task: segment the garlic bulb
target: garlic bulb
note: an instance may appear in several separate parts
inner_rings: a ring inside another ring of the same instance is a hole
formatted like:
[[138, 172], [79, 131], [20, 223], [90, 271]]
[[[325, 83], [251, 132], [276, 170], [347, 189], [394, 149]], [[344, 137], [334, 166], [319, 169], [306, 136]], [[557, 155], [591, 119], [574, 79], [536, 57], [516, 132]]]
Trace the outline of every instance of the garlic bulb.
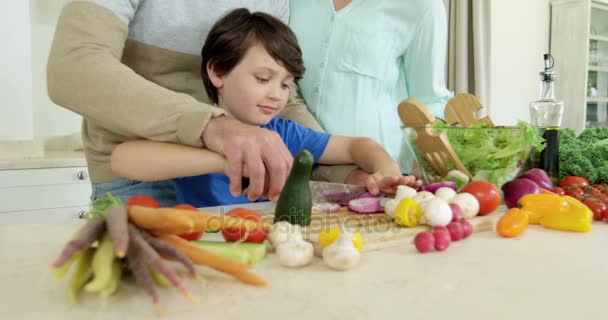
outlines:
[[353, 234], [341, 227], [340, 234], [337, 240], [323, 250], [323, 260], [331, 268], [339, 270], [347, 270], [356, 266], [360, 260], [360, 253], [353, 244]]
[[274, 224], [269, 235], [269, 239], [271, 243], [272, 247], [276, 249], [282, 243], [286, 242], [288, 239], [288, 235], [291, 231], [300, 233], [300, 225], [293, 225], [286, 221], [280, 221]]
[[288, 267], [300, 267], [308, 264], [312, 261], [314, 250], [313, 245], [303, 239], [299, 229], [292, 226], [291, 230], [287, 234], [287, 240], [278, 244], [276, 251], [281, 265]]

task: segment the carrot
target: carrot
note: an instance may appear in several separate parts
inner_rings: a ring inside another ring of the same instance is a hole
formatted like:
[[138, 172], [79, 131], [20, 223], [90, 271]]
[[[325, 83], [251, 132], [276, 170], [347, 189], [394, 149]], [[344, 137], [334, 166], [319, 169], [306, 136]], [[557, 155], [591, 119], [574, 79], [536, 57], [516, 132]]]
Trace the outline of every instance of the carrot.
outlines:
[[121, 262], [118, 260], [114, 260], [112, 266], [111, 270], [112, 269], [111, 273], [112, 273], [108, 286], [101, 290], [100, 295], [103, 298], [107, 298], [115, 292], [118, 287], [122, 274], [122, 269]]
[[218, 256], [192, 244], [190, 242], [175, 235], [167, 234], [158, 234], [157, 238], [167, 243], [182, 252], [192, 260], [195, 264], [204, 265], [221, 272], [229, 274], [245, 283], [262, 286], [266, 286], [267, 285], [266, 281], [255, 275], [247, 271], [249, 266], [235, 261]]
[[163, 312], [160, 306], [158, 292], [155, 287], [153, 279], [147, 265], [145, 263], [141, 253], [138, 248], [135, 248], [131, 246], [127, 253], [127, 261], [130, 269], [135, 278], [136, 282], [143, 286], [150, 295], [156, 312], [159, 314]]
[[124, 256], [128, 248], [129, 236], [127, 224], [128, 222], [127, 211], [125, 207], [121, 205], [112, 205], [106, 209], [106, 226], [111, 237], [115, 256], [121, 258]]
[[137, 247], [142, 257], [146, 264], [154, 268], [169, 280], [175, 288], [176, 287], [189, 301], [195, 302], [195, 300], [181, 282], [175, 271], [166, 264], [163, 261], [159, 255], [142, 236], [137, 228], [131, 224], [129, 224], [129, 228], [131, 245]]
[[91, 265], [95, 249], [89, 248], [82, 253], [79, 258], [77, 267], [72, 276], [67, 287], [68, 295], [71, 303], [73, 304], [77, 302], [78, 295], [81, 290], [83, 286], [90, 278], [93, 274], [93, 269], [92, 271]]
[[91, 266], [94, 275], [93, 279], [85, 285], [84, 290], [91, 292], [96, 292], [100, 291], [109, 285], [112, 277], [112, 265], [114, 260], [113, 247], [112, 241], [110, 235], [106, 231], [99, 241], [92, 260]]
[[128, 210], [128, 216], [131, 222], [143, 229], [166, 233], [177, 234], [182, 234], [194, 232], [194, 223], [190, 217], [185, 214], [186, 210], [182, 210], [166, 208], [151, 208], [139, 206], [130, 206]]
[[96, 216], [88, 220], [88, 221], [78, 234], [78, 236], [67, 243], [60, 255], [52, 264], [51, 267], [55, 269], [60, 267], [64, 264], [75, 254], [81, 250], [90, 246], [94, 241], [98, 239], [105, 230], [104, 217]]
[[218, 230], [223, 228], [234, 227], [251, 228], [270, 227], [271, 225], [266, 223], [243, 219], [236, 217], [225, 216], [199, 211], [194, 211], [175, 208], [152, 208], [137, 206], [131, 206], [128, 211], [129, 219], [140, 228], [160, 233], [177, 234], [183, 234], [203, 231], [208, 230]]
[[199, 274], [195, 267], [194, 263], [187, 256], [170, 245], [152, 236], [145, 232], [141, 232], [142, 235], [147, 242], [162, 256], [166, 259], [174, 260], [180, 262], [190, 273], [193, 278], [199, 278]]

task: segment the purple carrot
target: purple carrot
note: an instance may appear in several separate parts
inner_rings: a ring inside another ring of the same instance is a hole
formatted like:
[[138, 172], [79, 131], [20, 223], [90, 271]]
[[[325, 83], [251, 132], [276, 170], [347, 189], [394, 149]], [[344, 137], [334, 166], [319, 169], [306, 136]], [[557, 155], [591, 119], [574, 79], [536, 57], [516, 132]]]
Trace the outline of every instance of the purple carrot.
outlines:
[[115, 256], [121, 258], [124, 256], [128, 248], [129, 241], [128, 222], [128, 216], [126, 208], [121, 205], [112, 205], [106, 209], [106, 226], [112, 239]]
[[138, 228], [131, 224], [129, 224], [130, 240], [130, 246], [136, 247], [141, 252], [142, 258], [146, 263], [148, 265], [164, 275], [172, 284], [175, 287], [188, 299], [194, 302], [195, 300], [181, 282], [176, 272], [164, 262], [160, 256], [142, 236]]
[[88, 247], [102, 235], [105, 229], [104, 217], [96, 216], [88, 220], [88, 221], [78, 234], [78, 236], [67, 243], [60, 255], [52, 264], [52, 268], [58, 268], [65, 264], [71, 257], [79, 251]]
[[161, 310], [159, 300], [159, 296], [155, 286], [154, 281], [143, 256], [143, 253], [137, 248], [131, 246], [127, 253], [127, 261], [132, 274], [133, 274], [137, 283], [138, 283], [146, 289], [152, 298], [153, 304], [157, 313], [161, 313]]
[[164, 258], [180, 262], [184, 267], [188, 270], [192, 277], [197, 278], [198, 276], [198, 272], [192, 260], [180, 251], [174, 248], [174, 247], [167, 243], [150, 235], [146, 232], [141, 232], [141, 234], [148, 243]]

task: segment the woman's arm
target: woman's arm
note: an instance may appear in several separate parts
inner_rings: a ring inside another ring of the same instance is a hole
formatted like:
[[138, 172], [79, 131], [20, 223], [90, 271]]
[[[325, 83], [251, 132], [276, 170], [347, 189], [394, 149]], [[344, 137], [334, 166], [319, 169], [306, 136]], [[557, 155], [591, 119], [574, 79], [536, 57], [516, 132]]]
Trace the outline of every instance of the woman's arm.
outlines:
[[142, 181], [156, 181], [189, 176], [193, 176], [211, 173], [225, 173], [226, 163], [225, 158], [217, 153], [204, 149], [168, 143], [145, 140], [135, 140], [121, 143], [114, 149], [111, 159], [111, 164], [113, 172], [119, 177]]

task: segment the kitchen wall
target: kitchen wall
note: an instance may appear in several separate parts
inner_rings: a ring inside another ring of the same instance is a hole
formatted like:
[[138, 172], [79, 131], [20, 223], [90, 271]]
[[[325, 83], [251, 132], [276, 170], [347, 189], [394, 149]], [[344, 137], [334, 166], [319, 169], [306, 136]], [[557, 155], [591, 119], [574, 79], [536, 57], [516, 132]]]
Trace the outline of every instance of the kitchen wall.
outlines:
[[491, 0], [491, 54], [490, 89], [491, 93], [489, 111], [495, 123], [504, 125], [515, 124], [518, 119], [530, 121], [528, 108], [530, 101], [537, 99], [539, 94], [539, 72], [543, 70], [543, 54], [549, 51], [549, 41], [550, 11], [549, 0]]

